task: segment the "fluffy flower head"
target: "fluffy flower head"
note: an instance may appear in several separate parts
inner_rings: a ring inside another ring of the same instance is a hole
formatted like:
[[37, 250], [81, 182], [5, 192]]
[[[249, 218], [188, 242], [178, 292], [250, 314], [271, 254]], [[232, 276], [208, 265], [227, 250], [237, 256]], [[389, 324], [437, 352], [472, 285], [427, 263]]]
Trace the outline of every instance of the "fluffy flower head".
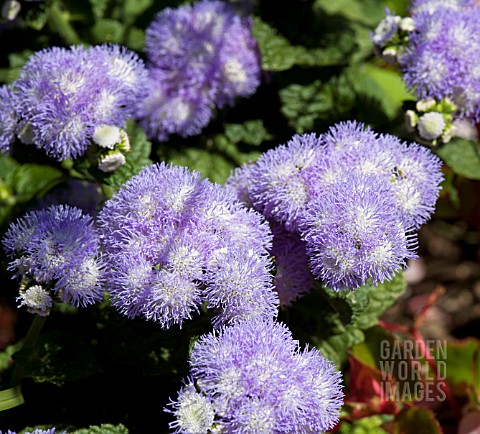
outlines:
[[131, 180], [108, 202], [99, 214], [100, 227], [110, 270], [108, 274], [109, 290], [115, 306], [128, 317], [141, 316], [159, 323], [164, 329], [183, 322], [204, 303], [218, 312], [213, 323], [221, 324], [239, 321], [251, 316], [274, 316], [278, 302], [271, 287], [270, 264], [268, 257], [271, 237], [268, 227], [259, 214], [244, 208], [236, 199], [231, 191], [200, 177], [199, 172], [191, 172], [186, 168], [161, 164], [149, 166]]
[[32, 143], [45, 150], [47, 154], [61, 160], [78, 157], [84, 154], [91, 142], [96, 128], [102, 125], [108, 125], [121, 128], [125, 126], [126, 120], [133, 115], [137, 102], [144, 97], [144, 83], [146, 71], [141, 60], [134, 53], [115, 45], [104, 45], [87, 48], [79, 47], [64, 48], [54, 47], [34, 53], [21, 70], [19, 78], [13, 84], [13, 104], [19, 124], [17, 134], [24, 143]]
[[146, 31], [146, 53], [149, 64], [150, 80], [149, 78], [150, 95], [139, 108], [137, 115], [149, 136], [163, 141], [171, 134], [178, 134], [185, 137], [197, 134], [207, 125], [213, 115], [213, 108], [233, 103], [235, 98], [239, 96], [245, 97], [254, 93], [260, 82], [260, 63], [256, 43], [251, 33], [251, 24], [248, 20], [238, 16], [230, 5], [224, 2], [203, 0], [190, 5], [164, 9], [156, 15]]
[[[324, 359], [316, 350], [308, 350], [300, 351], [298, 342], [292, 339], [290, 331], [282, 324], [269, 320], [255, 319], [224, 328], [217, 332], [202, 336], [195, 344], [192, 350], [190, 360], [192, 380], [196, 382], [199, 391], [211, 404], [215, 412], [219, 426], [227, 432], [250, 433], [264, 432], [269, 433], [291, 432], [306, 433], [329, 429], [336, 423], [343, 400], [341, 381], [341, 375], [328, 360]], [[181, 391], [179, 401], [183, 397]]]
[[8, 269], [15, 272], [26, 283], [25, 292], [19, 298], [28, 307], [44, 311], [49, 308], [46, 296], [37, 285], [51, 285], [53, 292], [64, 302], [69, 302], [75, 306], [83, 306], [97, 302], [103, 297], [101, 286], [103, 271], [102, 261], [98, 256], [99, 240], [90, 216], [85, 215], [77, 208], [59, 205], [28, 213], [10, 225], [2, 241], [7, 255], [13, 259], [10, 263]]

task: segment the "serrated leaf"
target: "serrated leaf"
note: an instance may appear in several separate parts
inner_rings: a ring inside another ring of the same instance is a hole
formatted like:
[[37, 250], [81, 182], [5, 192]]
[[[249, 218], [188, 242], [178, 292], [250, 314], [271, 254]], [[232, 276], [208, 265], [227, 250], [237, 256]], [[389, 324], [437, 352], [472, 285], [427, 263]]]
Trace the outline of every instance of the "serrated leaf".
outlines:
[[[294, 83], [280, 90], [279, 94], [282, 104], [281, 111], [288, 120], [288, 124], [299, 134], [317, 129], [326, 125], [330, 125], [337, 120], [344, 120], [346, 112], [351, 112], [356, 102], [357, 98], [352, 85], [346, 74], [343, 73], [338, 76], [331, 77], [328, 82], [323, 83], [318, 79], [306, 85], [302, 85]], [[366, 110], [363, 106], [361, 110]]]
[[79, 337], [62, 331], [55, 331], [40, 335], [37, 343], [34, 349], [29, 348], [25, 348], [14, 355], [15, 362], [19, 364], [23, 370], [24, 377], [30, 378], [37, 382], [49, 382], [60, 386], [69, 381], [79, 380], [101, 372], [103, 371], [101, 367], [88, 347]]
[[292, 84], [280, 90], [279, 94], [282, 105], [281, 111], [289, 121], [289, 125], [294, 128], [297, 133], [300, 134], [314, 129], [315, 121], [323, 116], [322, 115], [329, 112], [333, 105], [333, 95], [330, 87], [324, 85], [320, 80], [317, 80], [308, 85]]
[[434, 414], [431, 410], [417, 407], [412, 407], [402, 410], [395, 419], [393, 433], [396, 434], [410, 434], [416, 432], [424, 434], [441, 434], [442, 432], [440, 425]]
[[243, 142], [247, 144], [257, 146], [263, 143], [264, 141], [273, 139], [273, 137], [266, 129], [261, 119], [247, 121], [242, 124], [225, 124], [225, 136], [233, 143]]
[[453, 138], [450, 142], [443, 145], [436, 150], [435, 151], [440, 158], [458, 175], [477, 180], [480, 179], [480, 143], [457, 138]]
[[128, 434], [129, 432], [127, 428], [122, 424], [115, 425], [109, 424], [103, 424], [99, 426], [91, 426], [87, 428], [75, 430], [70, 434]]

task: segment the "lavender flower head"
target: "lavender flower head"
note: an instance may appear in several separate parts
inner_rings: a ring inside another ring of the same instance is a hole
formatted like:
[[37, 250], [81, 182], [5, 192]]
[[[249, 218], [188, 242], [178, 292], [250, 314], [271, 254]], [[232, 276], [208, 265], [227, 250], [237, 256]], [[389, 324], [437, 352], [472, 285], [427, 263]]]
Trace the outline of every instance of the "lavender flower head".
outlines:
[[10, 147], [15, 139], [15, 132], [17, 120], [13, 104], [13, 91], [11, 87], [3, 84], [0, 88], [0, 154], [6, 154], [10, 152]]
[[[282, 145], [261, 155], [256, 163], [248, 167], [248, 177], [243, 180], [247, 183], [248, 195], [255, 209], [262, 213], [268, 218], [282, 224], [289, 230], [296, 231], [298, 224], [298, 218], [309, 199], [310, 192], [308, 180], [304, 176], [307, 168], [315, 165], [316, 158], [321, 151], [318, 137], [314, 134], [305, 134], [303, 135], [295, 135], [286, 145]], [[236, 175], [226, 182], [230, 185], [237, 185], [236, 190], [239, 191], [238, 177], [242, 173], [238, 171]]]
[[[22, 434], [67, 434], [66, 431], [62, 431], [61, 433], [56, 431], [56, 428], [52, 428], [44, 430], [42, 429], [38, 429], [38, 428], [33, 431], [29, 432], [25, 432]], [[16, 434], [16, 432], [9, 430], [4, 433], [6, 434]], [[2, 434], [2, 431], [0, 431], [0, 434]]]
[[354, 288], [366, 284], [370, 278], [373, 285], [391, 279], [397, 271], [404, 268], [406, 259], [416, 258], [412, 248], [416, 246], [413, 237], [405, 233], [409, 230], [402, 224], [391, 189], [387, 184], [380, 184], [375, 176], [351, 175], [333, 187], [329, 193], [310, 203], [303, 220], [302, 234], [307, 244], [307, 250], [313, 274], [334, 290], [341, 290], [348, 288]]
[[[212, 408], [215, 414], [214, 426], [224, 432], [251, 433], [309, 433], [331, 429], [338, 420], [339, 413], [343, 400], [341, 373], [315, 349], [300, 350], [298, 341], [293, 340], [291, 333], [283, 324], [268, 320], [257, 319], [240, 323], [203, 336], [195, 343], [190, 356], [191, 378], [187, 387], [182, 388], [177, 401], [170, 404], [173, 410], [166, 409], [177, 417], [170, 425], [178, 433], [198, 433], [192, 427], [212, 429]], [[200, 421], [197, 415], [195, 425], [187, 423], [196, 408], [201, 409], [206, 417]]]
[[477, 121], [480, 115], [480, 71], [477, 60], [480, 55], [480, 41], [478, 37], [480, 30], [480, 8], [471, 6], [470, 2], [455, 2], [451, 3], [436, 1], [414, 3], [412, 10], [415, 26], [400, 64], [401, 69], [404, 74], [404, 80], [408, 88], [415, 91], [418, 99], [434, 98], [438, 102], [448, 97], [458, 108], [458, 115]]
[[137, 115], [150, 138], [166, 140], [170, 134], [178, 134], [185, 137], [197, 134], [206, 126], [212, 117], [215, 105], [220, 108], [227, 104], [232, 104], [237, 96], [247, 97], [254, 93], [260, 82], [260, 63], [256, 43], [251, 33], [251, 22], [237, 15], [233, 7], [225, 2], [204, 0], [190, 5], [185, 5], [175, 9], [167, 8], [157, 14], [146, 31], [146, 50], [149, 72], [149, 95], [139, 107]]
[[10, 225], [2, 241], [6, 253], [12, 259], [7, 269], [15, 273], [15, 277], [21, 277], [21, 293], [18, 300], [30, 310], [41, 315], [48, 315], [53, 298], [70, 303], [74, 306], [85, 306], [102, 300], [103, 264], [98, 254], [99, 242], [91, 217], [82, 213], [79, 209], [60, 205], [28, 213]]
[[[44, 430], [38, 428], [33, 431], [27, 432], [22, 433], [25, 434], [67, 434], [66, 431], [62, 431], [61, 433], [56, 431], [56, 428], [52, 428]], [[9, 430], [4, 433], [6, 434], [16, 434], [16, 432]], [[2, 431], [0, 431], [0, 434], [2, 434]]]
[[268, 250], [271, 244], [271, 235], [268, 227], [259, 214], [242, 206], [231, 191], [200, 177], [199, 172], [191, 172], [186, 168], [170, 166], [163, 164], [151, 165], [134, 177], [106, 204], [99, 214], [99, 223], [108, 264], [108, 288], [115, 307], [129, 317], [141, 316], [160, 324], [163, 329], [175, 324], [180, 325], [204, 304], [217, 311], [213, 321], [216, 326], [258, 316], [272, 317], [276, 314], [278, 299], [272, 290]]
[[[412, 233], [429, 219], [434, 210], [442, 179], [441, 160], [428, 149], [415, 143], [407, 144], [393, 136], [377, 134], [359, 122], [344, 122], [331, 127], [328, 132], [317, 137], [313, 133], [295, 137], [286, 145], [282, 145], [264, 154], [255, 162], [237, 169], [226, 184], [246, 203], [263, 213], [275, 227], [272, 253], [275, 257], [277, 269], [276, 284], [282, 303], [287, 304], [302, 294], [301, 286], [310, 286], [309, 277], [301, 265], [306, 257], [314, 276], [335, 289], [355, 288], [368, 282], [375, 284], [391, 279], [396, 272], [404, 267], [405, 259], [414, 257], [415, 240]], [[296, 269], [295, 285], [299, 291], [285, 291], [282, 269]], [[295, 250], [298, 262], [284, 260], [286, 250]], [[306, 242], [306, 252], [302, 252], [302, 242]], [[289, 238], [284, 231], [290, 231], [293, 235]]]
[[124, 129], [127, 119], [133, 116], [137, 102], [144, 97], [146, 72], [142, 62], [134, 53], [115, 45], [102, 45], [86, 49], [80, 46], [68, 49], [56, 47], [43, 50], [33, 54], [21, 70], [19, 78], [13, 83], [13, 103], [18, 121], [17, 134], [22, 142], [34, 145], [45, 150], [47, 154], [60, 160], [81, 157], [93, 142], [96, 130], [106, 125]]

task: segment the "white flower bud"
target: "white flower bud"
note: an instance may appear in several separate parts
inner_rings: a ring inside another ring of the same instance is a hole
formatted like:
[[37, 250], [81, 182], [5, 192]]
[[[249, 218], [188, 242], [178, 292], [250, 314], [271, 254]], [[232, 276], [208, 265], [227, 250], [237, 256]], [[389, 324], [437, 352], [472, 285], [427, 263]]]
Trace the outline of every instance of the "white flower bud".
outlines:
[[120, 128], [111, 125], [107, 125], [103, 124], [105, 125], [100, 125], [96, 127], [92, 138], [95, 143], [99, 146], [103, 148], [113, 149], [116, 144], [120, 142], [121, 138]]
[[414, 20], [410, 17], [404, 17], [406, 18], [402, 18], [400, 22], [399, 27], [403, 32], [411, 32], [415, 30], [415, 24]]
[[106, 173], [112, 172], [120, 167], [125, 164], [126, 160], [123, 154], [119, 152], [115, 152], [107, 155], [102, 157], [98, 165], [98, 169]]
[[419, 117], [417, 126], [420, 137], [426, 140], [433, 141], [441, 136], [446, 126], [446, 124], [442, 113], [434, 112], [428, 112]]

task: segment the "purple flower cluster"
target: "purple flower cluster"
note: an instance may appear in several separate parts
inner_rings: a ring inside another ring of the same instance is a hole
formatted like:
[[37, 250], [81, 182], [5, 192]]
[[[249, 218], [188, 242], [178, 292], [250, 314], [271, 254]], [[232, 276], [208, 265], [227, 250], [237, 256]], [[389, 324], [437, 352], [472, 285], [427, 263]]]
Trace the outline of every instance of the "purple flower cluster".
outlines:
[[100, 301], [102, 297], [103, 265], [98, 253], [99, 239], [90, 216], [85, 215], [77, 208], [59, 205], [28, 213], [10, 225], [2, 241], [7, 255], [13, 259], [9, 264], [8, 270], [15, 272], [15, 277], [21, 277], [21, 283], [19, 301], [33, 313], [47, 316], [52, 305], [52, 294], [62, 301], [77, 306], [84, 306]]
[[34, 53], [21, 70], [19, 77], [10, 88], [3, 87], [1, 91], [0, 140], [0, 150], [8, 153], [14, 134], [23, 142], [44, 149], [47, 154], [60, 160], [82, 156], [93, 142], [97, 129], [107, 126], [124, 128], [127, 119], [133, 116], [137, 104], [145, 95], [146, 68], [136, 54], [116, 45], [103, 45], [87, 48], [73, 46], [69, 49], [54, 47]]
[[[327, 285], [337, 290], [348, 288], [353, 289], [368, 282], [376, 284], [390, 278], [404, 266], [406, 259], [415, 257], [414, 250], [416, 243], [414, 233], [430, 216], [434, 209], [442, 180], [441, 161], [426, 148], [415, 143], [405, 144], [394, 136], [377, 134], [360, 123], [348, 122], [335, 125], [327, 133], [320, 136], [308, 134], [294, 136], [288, 143], [261, 155], [257, 162], [242, 166], [226, 182], [248, 204], [265, 215], [274, 225], [279, 225], [292, 233], [290, 249], [301, 249], [299, 242], [303, 239], [311, 271]], [[301, 254], [297, 256], [297, 265], [289, 265], [297, 269], [298, 285], [281, 285], [286, 243], [274, 240], [272, 252], [278, 262], [276, 284], [281, 300], [293, 300], [295, 296], [284, 291], [283, 287], [309, 287], [308, 273], [301, 264], [307, 263]]]
[[137, 115], [148, 136], [160, 140], [166, 140], [170, 134], [178, 134], [185, 137], [197, 134], [209, 123], [215, 106], [220, 108], [233, 102], [236, 96], [246, 97], [254, 93], [260, 82], [260, 63], [256, 43], [251, 33], [251, 25], [250, 21], [236, 14], [234, 8], [224, 2], [204, 0], [190, 5], [185, 5], [175, 9], [167, 8], [158, 13], [146, 31], [146, 50], [149, 72], [149, 95], [139, 109]]
[[203, 336], [194, 344], [190, 357], [191, 377], [180, 391], [177, 399], [166, 411], [174, 414], [176, 420], [169, 425], [178, 433], [190, 434], [207, 432], [250, 433], [307, 433], [324, 431], [333, 427], [338, 419], [343, 400], [341, 373], [315, 349], [300, 349], [298, 341], [293, 340], [291, 333], [283, 324], [272, 321], [256, 319], [240, 323]]
[[271, 234], [261, 215], [244, 207], [236, 198], [233, 192], [202, 178], [198, 172], [161, 163], [147, 167], [128, 181], [122, 189], [107, 202], [99, 214], [99, 226], [102, 236], [103, 248], [108, 265], [108, 287], [114, 306], [129, 317], [142, 316], [167, 328], [174, 324], [180, 325], [204, 304], [217, 312], [213, 320], [216, 325], [235, 322], [252, 317], [272, 317], [276, 315], [278, 299], [272, 288], [268, 250], [271, 244]]
[[[44, 429], [40, 429], [38, 428], [32, 431], [26, 431], [22, 433], [25, 434], [67, 434], [66, 430], [61, 432], [60, 431], [56, 431], [56, 428]], [[5, 434], [18, 434], [14, 431], [13, 431], [7, 430], [9, 431], [5, 431]], [[0, 431], [0, 434], [2, 434], [3, 431]]]
[[477, 64], [480, 53], [480, 8], [476, 6], [474, 1], [452, 1], [448, 2], [437, 0], [423, 0], [413, 2], [411, 10], [416, 29], [410, 35], [404, 55], [399, 59], [401, 69], [404, 74], [404, 80], [408, 88], [416, 92], [418, 99], [432, 98], [438, 101], [448, 98], [457, 106], [459, 115], [476, 121], [480, 120], [480, 69]]
[[[49, 429], [44, 430], [42, 429], [35, 429], [34, 431], [24, 432], [22, 430], [23, 434], [67, 434], [66, 431], [62, 431], [61, 433], [56, 431], [56, 428], [51, 428]], [[17, 434], [16, 432], [9, 430], [4, 433], [6, 434]], [[0, 434], [2, 434], [2, 431], [0, 431]]]

